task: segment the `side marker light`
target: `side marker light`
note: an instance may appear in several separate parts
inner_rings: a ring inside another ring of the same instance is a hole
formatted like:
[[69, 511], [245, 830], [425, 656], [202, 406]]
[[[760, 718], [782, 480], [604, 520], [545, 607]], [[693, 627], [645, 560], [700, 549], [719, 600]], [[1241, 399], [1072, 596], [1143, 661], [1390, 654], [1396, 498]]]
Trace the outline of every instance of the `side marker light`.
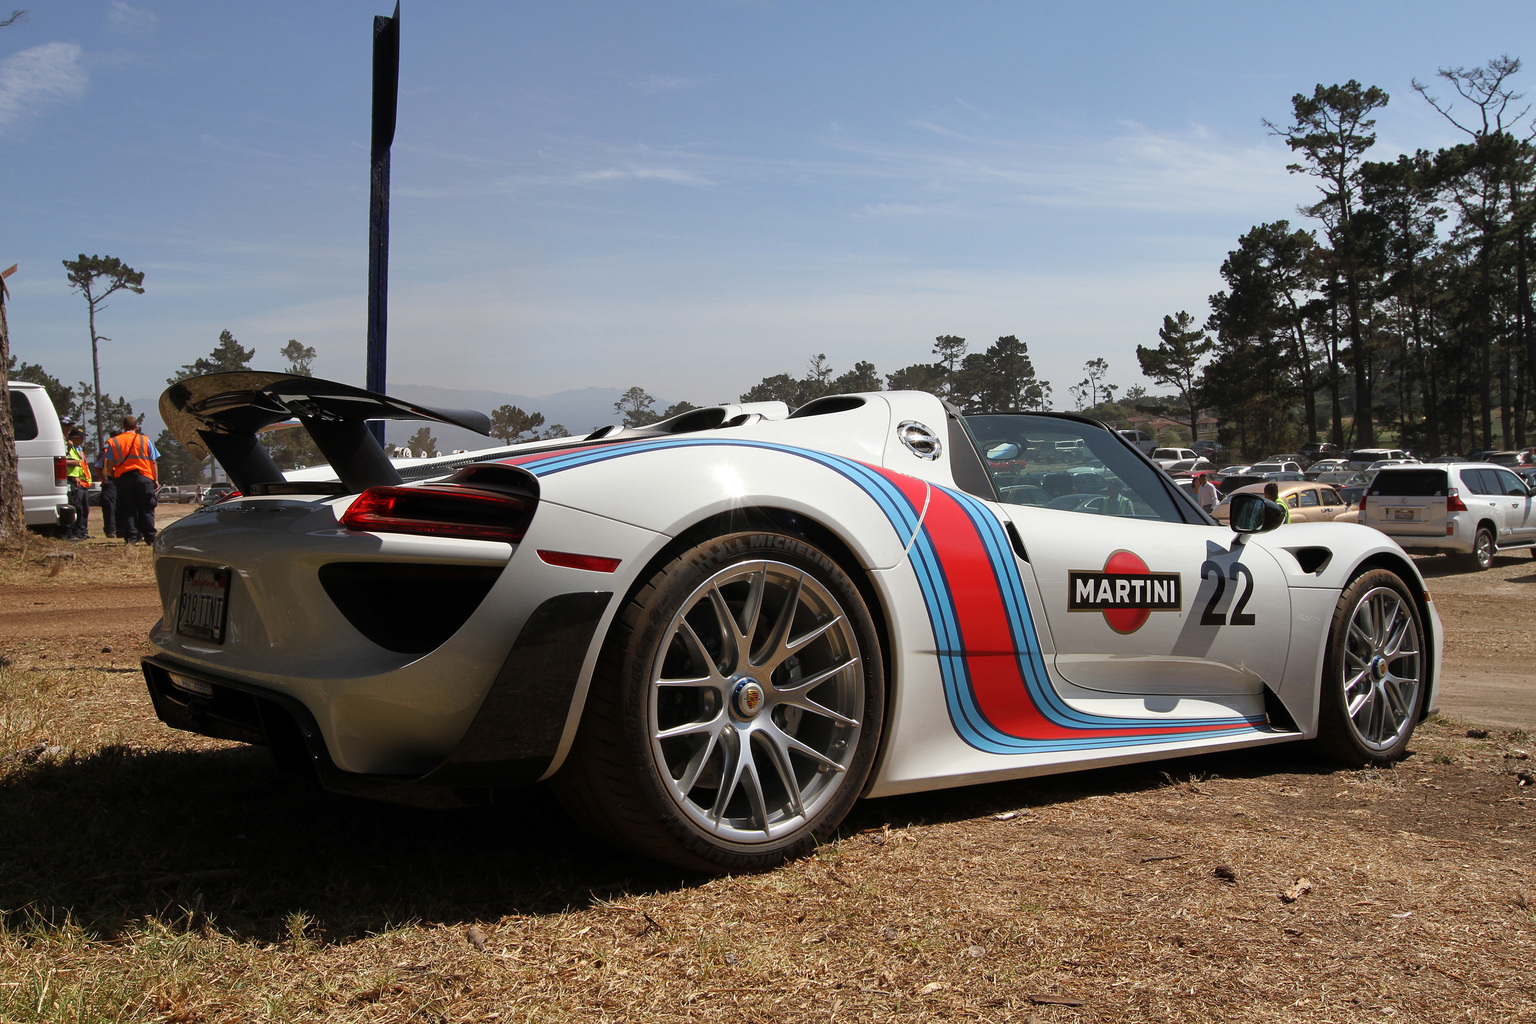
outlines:
[[621, 559], [615, 558], [539, 549], [537, 553], [544, 562], [556, 566], [605, 573], [613, 573], [621, 563]]

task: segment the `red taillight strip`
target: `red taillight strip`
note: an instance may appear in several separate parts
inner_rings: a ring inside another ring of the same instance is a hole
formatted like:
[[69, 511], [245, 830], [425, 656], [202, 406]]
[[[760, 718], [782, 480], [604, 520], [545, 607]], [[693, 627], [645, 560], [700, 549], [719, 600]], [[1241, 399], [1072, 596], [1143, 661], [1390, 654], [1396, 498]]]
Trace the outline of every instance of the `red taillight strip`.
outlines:
[[1447, 512], [1460, 512], [1469, 511], [1464, 502], [1459, 496], [1459, 490], [1453, 487], [1447, 489]]
[[556, 566], [605, 573], [613, 573], [621, 563], [621, 559], [616, 558], [539, 549], [537, 553], [544, 562]]
[[410, 486], [382, 486], [370, 488], [359, 495], [341, 518], [341, 524], [350, 529], [371, 532], [389, 532], [518, 543], [523, 539], [536, 506], [534, 499], [484, 490], [453, 486], [418, 487]]

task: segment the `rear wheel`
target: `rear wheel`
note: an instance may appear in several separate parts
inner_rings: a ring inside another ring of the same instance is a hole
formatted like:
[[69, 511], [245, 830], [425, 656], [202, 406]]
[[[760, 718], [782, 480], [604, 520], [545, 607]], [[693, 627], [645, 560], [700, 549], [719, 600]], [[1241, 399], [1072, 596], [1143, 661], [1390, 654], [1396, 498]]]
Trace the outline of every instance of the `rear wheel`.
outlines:
[[883, 664], [872, 620], [858, 590], [846, 573], [821, 551], [795, 538], [767, 532], [716, 538], [686, 551], [642, 586], [615, 622], [593, 682], [576, 742], [555, 782], [564, 802], [587, 826], [650, 857], [699, 870], [751, 870], [773, 866], [831, 836], [862, 790], [878, 745], [884, 706]]
[[1424, 633], [1419, 609], [1401, 578], [1388, 570], [1371, 570], [1357, 577], [1342, 593], [1332, 621], [1325, 657], [1320, 704], [1318, 746], [1337, 759], [1352, 764], [1386, 764], [1402, 757], [1418, 719], [1426, 688]]
[[1479, 527], [1475, 535], [1473, 549], [1467, 559], [1468, 567], [1479, 571], [1491, 568], [1493, 564], [1495, 551], [1495, 539], [1492, 530], [1487, 527]]

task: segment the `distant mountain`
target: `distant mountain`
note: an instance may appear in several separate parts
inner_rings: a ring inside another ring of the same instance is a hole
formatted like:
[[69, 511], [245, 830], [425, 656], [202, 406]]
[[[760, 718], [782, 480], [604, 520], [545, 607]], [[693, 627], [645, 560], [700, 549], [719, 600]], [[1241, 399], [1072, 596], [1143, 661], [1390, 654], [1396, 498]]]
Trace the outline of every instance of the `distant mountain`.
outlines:
[[[528, 396], [482, 390], [454, 389], [423, 385], [390, 385], [390, 395], [430, 408], [475, 410], [489, 415], [501, 405], [513, 405], [529, 413], [538, 412], [544, 416], [545, 429], [558, 423], [574, 435], [580, 435], [607, 424], [621, 422], [622, 417], [614, 412], [614, 404], [624, 395], [621, 389], [596, 387], [568, 390], [545, 396]], [[462, 429], [441, 424], [430, 424], [439, 449], [445, 453], [459, 448], [470, 449], [487, 446], [486, 438]], [[423, 423], [392, 420], [387, 429], [387, 440], [393, 444], [403, 444]], [[659, 411], [670, 403], [658, 398], [655, 406]]]

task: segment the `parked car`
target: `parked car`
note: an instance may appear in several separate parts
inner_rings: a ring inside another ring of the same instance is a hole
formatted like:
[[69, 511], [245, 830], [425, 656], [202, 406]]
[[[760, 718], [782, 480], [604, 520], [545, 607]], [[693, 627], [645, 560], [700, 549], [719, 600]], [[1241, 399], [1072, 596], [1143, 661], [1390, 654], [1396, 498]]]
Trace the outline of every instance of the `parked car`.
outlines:
[[178, 504], [195, 503], [201, 500], [201, 485], [162, 485], [157, 492], [157, 502], [161, 504]]
[[1521, 452], [1511, 450], [1498, 450], [1486, 453], [1481, 460], [1488, 463], [1510, 467], [1521, 465]]
[[1297, 462], [1289, 460], [1261, 461], [1249, 467], [1249, 473], [1253, 475], [1264, 476], [1275, 473], [1291, 473], [1302, 474], [1302, 468]]
[[1317, 460], [1334, 457], [1340, 450], [1338, 445], [1326, 442], [1310, 442], [1300, 447], [1300, 453], [1313, 460]]
[[59, 417], [45, 388], [32, 382], [14, 381], [8, 383], [25, 525], [32, 527], [67, 528], [75, 523], [75, 510], [68, 502], [67, 467], [65, 463], [66, 441]]
[[1217, 470], [1217, 475], [1222, 478], [1236, 475], [1245, 474], [1249, 472], [1250, 467], [1246, 465], [1228, 465]]
[[1221, 461], [1230, 455], [1228, 449], [1217, 441], [1211, 440], [1193, 441], [1189, 447], [1200, 455], [1214, 462]]
[[1150, 454], [1157, 446], [1155, 438], [1144, 431], [1137, 429], [1122, 429], [1117, 432], [1133, 446], [1144, 453]]
[[[1305, 522], [1328, 522], [1347, 510], [1347, 504], [1338, 490], [1332, 487], [1304, 480], [1280, 483], [1278, 487], [1278, 500], [1286, 504], [1290, 511], [1290, 521], [1294, 523]], [[1212, 513], [1218, 522], [1228, 522], [1233, 494], [1257, 493], [1262, 495], [1266, 483], [1257, 483], [1242, 487], [1224, 497]]]
[[1198, 473], [1210, 472], [1214, 473], [1215, 468], [1210, 461], [1204, 458], [1199, 458], [1191, 460], [1182, 460], [1170, 464], [1164, 467], [1165, 471], [1171, 476], [1186, 475], [1186, 476]]
[[1536, 502], [1528, 485], [1508, 468], [1488, 463], [1388, 466], [1376, 473], [1362, 501], [1360, 522], [1379, 530], [1396, 540], [1407, 551], [1414, 554], [1445, 553], [1463, 558], [1470, 568], [1489, 569], [1497, 551], [1536, 548]]
[[[1386, 765], [1404, 756], [1416, 724], [1435, 708], [1442, 629], [1421, 575], [1389, 538], [1357, 527], [1284, 527], [1265, 501], [1238, 496], [1230, 528], [1219, 527], [1112, 429], [1067, 413], [958, 414], [935, 396], [903, 391], [824, 397], [790, 412], [781, 402], [711, 407], [648, 425], [412, 464], [430, 475], [407, 485], [363, 424], [370, 418], [414, 418], [488, 431], [483, 414], [440, 412], [319, 378], [245, 371], [183, 379], [160, 400], [168, 429], [195, 454], [212, 440], [241, 496], [165, 527], [153, 551], [161, 610], [143, 667], [156, 714], [173, 727], [259, 744], [335, 791], [418, 803], [476, 804], [511, 786], [546, 780], [583, 823], [643, 856], [716, 873], [767, 868], [825, 843], [858, 799], [1316, 738], [1319, 752], [1355, 764]], [[1061, 462], [1103, 482], [1099, 513], [1001, 503], [986, 455], [1004, 461], [1034, 440], [1076, 439]], [[263, 455], [256, 432], [302, 412], [328, 462], [327, 475], [287, 478]], [[192, 778], [176, 794], [187, 815], [227, 795]]]
[[1407, 452], [1401, 449], [1358, 449], [1345, 453], [1341, 456], [1347, 460], [1351, 468], [1357, 470], [1365, 470], [1373, 463], [1385, 460], [1402, 460], [1407, 458]]
[[227, 481], [219, 481], [208, 486], [204, 489], [201, 502], [204, 506], [211, 505], [224, 500], [232, 495], [236, 489], [233, 484]]
[[1313, 463], [1305, 468], [1304, 475], [1310, 479], [1317, 479], [1326, 474], [1353, 473], [1349, 468], [1347, 460], [1336, 458], [1324, 458]]
[[1296, 453], [1285, 453], [1283, 454], [1267, 456], [1263, 461], [1268, 462], [1296, 462], [1303, 472], [1314, 460], [1302, 454]]
[[1151, 454], [1150, 458], [1164, 468], [1173, 463], [1186, 460], [1194, 460], [1200, 457], [1196, 452], [1188, 448], [1175, 448], [1165, 447], [1155, 449]]

